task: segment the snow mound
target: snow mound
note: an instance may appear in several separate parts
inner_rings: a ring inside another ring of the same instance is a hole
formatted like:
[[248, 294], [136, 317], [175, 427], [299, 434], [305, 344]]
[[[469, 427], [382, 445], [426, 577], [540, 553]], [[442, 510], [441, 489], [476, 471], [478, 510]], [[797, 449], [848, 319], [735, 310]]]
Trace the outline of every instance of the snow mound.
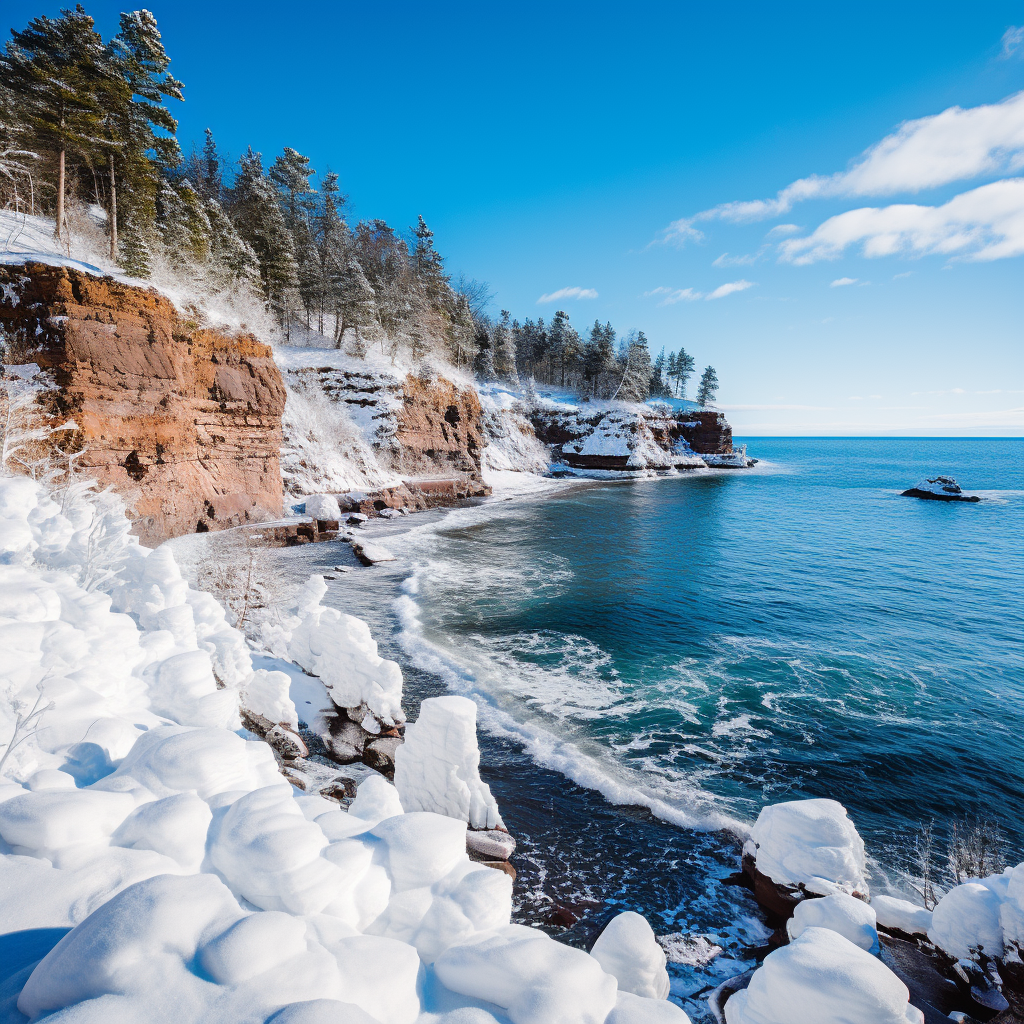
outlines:
[[829, 929], [843, 936], [860, 948], [877, 956], [879, 949], [879, 943], [876, 926], [876, 912], [870, 905], [845, 893], [835, 893], [822, 898], [805, 900], [798, 904], [791, 919], [787, 923], [787, 933], [790, 940], [794, 940], [811, 927]]
[[[403, 679], [398, 663], [380, 657], [367, 625], [363, 620], [320, 604], [328, 586], [322, 576], [312, 576], [300, 593], [294, 606], [293, 625], [287, 646], [288, 656], [306, 671], [322, 680], [336, 706], [348, 709], [365, 708], [386, 726], [393, 726], [406, 720], [401, 705]], [[356, 722], [360, 718], [350, 715]]]
[[477, 706], [471, 699], [460, 696], [443, 696], [425, 699], [421, 704], [418, 721], [407, 726], [404, 744], [395, 752], [395, 784], [406, 811], [430, 811], [463, 820], [476, 829], [493, 829], [503, 826], [496, 802], [486, 784], [479, 777], [480, 758], [476, 729]]
[[885, 928], [899, 930], [908, 934], [926, 935], [931, 925], [932, 912], [908, 901], [884, 895], [878, 895], [872, 898], [871, 905], [875, 911], [878, 925]]
[[826, 895], [838, 891], [867, 893], [865, 846], [841, 803], [827, 799], [810, 799], [785, 802], [763, 807], [750, 834], [756, 846], [756, 868], [778, 884], [803, 887], [811, 892]]
[[954, 957], [965, 958], [976, 956], [979, 950], [992, 957], [1002, 957], [1004, 950], [1003, 933], [1000, 919], [1002, 901], [998, 892], [981, 882], [969, 882], [957, 886], [944, 895], [934, 909], [928, 933], [928, 939]]
[[305, 501], [305, 514], [316, 520], [328, 520], [339, 521], [341, 517], [341, 510], [336, 497], [331, 494], [319, 494], [308, 496]]
[[809, 927], [792, 943], [773, 951], [754, 973], [747, 988], [732, 995], [725, 1006], [726, 1024], [925, 1024], [921, 1010], [909, 1005], [909, 990], [881, 961], [830, 929]]
[[658, 943], [653, 930], [645, 918], [634, 912], [624, 912], [615, 917], [604, 929], [591, 950], [591, 954], [600, 964], [604, 971], [617, 979], [620, 991], [650, 999], [667, 1000], [670, 986], [666, 965], [666, 954]]

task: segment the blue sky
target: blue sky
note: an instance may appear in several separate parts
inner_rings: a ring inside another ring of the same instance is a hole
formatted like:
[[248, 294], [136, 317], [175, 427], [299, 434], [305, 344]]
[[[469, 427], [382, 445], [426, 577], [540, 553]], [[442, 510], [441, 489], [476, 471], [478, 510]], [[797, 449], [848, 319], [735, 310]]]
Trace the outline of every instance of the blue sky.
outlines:
[[[188, 99], [176, 111], [185, 145], [210, 125], [222, 146], [237, 156], [249, 143], [269, 157], [288, 144], [310, 155], [317, 170], [337, 170], [359, 216], [380, 216], [404, 226], [424, 214], [452, 271], [490, 282], [501, 306], [521, 319], [567, 309], [578, 329], [608, 318], [620, 329], [643, 328], [654, 352], [685, 345], [700, 365], [714, 364], [722, 384], [719, 399], [739, 433], [897, 433], [1024, 434], [1024, 256], [1017, 254], [1024, 232], [1018, 183], [1024, 171], [1024, 102], [977, 112], [1024, 90], [1024, 5], [1018, 2], [809, 4], [322, 4], [291, 10], [280, 4], [151, 2]], [[793, 182], [850, 172], [803, 188], [799, 201], [699, 215], [733, 202], [771, 199]], [[932, 117], [956, 105], [972, 116], [919, 123], [860, 168], [861, 155], [906, 123]], [[12, 26], [60, 6], [9, 0], [3, 7]], [[105, 35], [115, 31], [119, 4], [87, 3]], [[566, 288], [583, 294], [537, 303]]]

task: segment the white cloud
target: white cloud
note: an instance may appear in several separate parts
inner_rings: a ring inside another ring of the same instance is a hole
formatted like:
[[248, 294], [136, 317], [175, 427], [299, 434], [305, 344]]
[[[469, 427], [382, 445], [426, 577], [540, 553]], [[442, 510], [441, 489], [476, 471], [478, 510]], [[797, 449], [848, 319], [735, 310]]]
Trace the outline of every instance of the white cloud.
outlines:
[[848, 277], [842, 277], [831, 282], [830, 287], [833, 288], [849, 286], [857, 283], [859, 279]]
[[826, 220], [809, 236], [787, 240], [780, 245], [781, 259], [801, 265], [839, 257], [851, 246], [859, 245], [864, 256], [873, 258], [903, 253], [912, 256], [931, 254], [954, 255], [974, 261], [988, 261], [1024, 254], [1024, 178], [1013, 178], [989, 184], [959, 195], [939, 207], [910, 204], [897, 204], [879, 208], [867, 207], [849, 211]]
[[768, 248], [768, 246], [762, 246], [756, 253], [737, 256], [731, 256], [728, 252], [724, 253], [714, 260], [712, 265], [719, 268], [733, 266], [740, 266], [751, 265], [757, 262]]
[[1011, 57], [1021, 46], [1024, 41], [1024, 26], [1010, 26], [1003, 35], [1001, 40], [1002, 44], [1002, 55], [1005, 59]]
[[725, 283], [714, 290], [706, 296], [706, 300], [713, 300], [723, 298], [734, 293], [743, 291], [754, 286], [755, 283], [743, 280], [733, 282]]
[[768, 231], [765, 237], [769, 239], [774, 239], [799, 233], [801, 229], [798, 225], [785, 223], [774, 226]]
[[598, 298], [598, 293], [595, 289], [575, 287], [566, 287], [541, 296], [537, 301], [538, 304], [544, 304], [558, 302], [564, 299], [594, 299]]
[[[661, 240], [679, 244], [704, 238], [696, 223], [715, 219], [733, 222], [755, 221], [786, 214], [796, 203], [813, 198], [884, 195], [919, 191], [981, 176], [1015, 172], [1024, 166], [1024, 90], [996, 103], [966, 109], [954, 106], [938, 114], [908, 121], [870, 148], [846, 171], [802, 178], [785, 187], [772, 199], [729, 202], [672, 223], [663, 231]], [[1008, 33], [1003, 42], [1016, 48], [1020, 41]]]
[[663, 296], [659, 305], [663, 306], [675, 304], [679, 302], [689, 302], [703, 300], [707, 301], [723, 298], [735, 292], [742, 291], [754, 286], [753, 282], [741, 280], [724, 284], [708, 293], [703, 293], [690, 287], [679, 289], [673, 289], [661, 286], [644, 293], [644, 297]]

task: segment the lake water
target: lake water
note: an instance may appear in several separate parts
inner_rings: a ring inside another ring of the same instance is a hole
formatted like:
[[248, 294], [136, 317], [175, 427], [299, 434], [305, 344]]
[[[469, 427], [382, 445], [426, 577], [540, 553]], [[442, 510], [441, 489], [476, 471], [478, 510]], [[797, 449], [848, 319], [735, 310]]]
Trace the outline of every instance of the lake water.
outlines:
[[[765, 803], [801, 796], [828, 796], [844, 802], [868, 846], [875, 888], [900, 884], [916, 830], [933, 820], [941, 837], [953, 821], [979, 818], [999, 825], [1014, 863], [1024, 855], [1024, 441], [980, 439], [758, 439], [748, 440], [757, 468], [564, 488], [547, 496], [493, 502], [372, 527], [400, 559], [390, 566], [347, 574], [331, 587], [329, 602], [368, 619], [386, 654], [402, 662], [410, 701], [447, 690], [469, 694], [479, 703], [484, 773], [519, 844], [518, 915], [585, 943], [609, 911], [629, 906], [648, 914], [660, 934], [680, 933], [672, 992], [698, 1021], [703, 989], [739, 969], [764, 932], [747, 894], [721, 882], [738, 865], [739, 837]], [[976, 505], [918, 501], [898, 492], [935, 473], [951, 474], [985, 500]], [[341, 546], [325, 545], [287, 553], [296, 572], [318, 571], [341, 556]]]

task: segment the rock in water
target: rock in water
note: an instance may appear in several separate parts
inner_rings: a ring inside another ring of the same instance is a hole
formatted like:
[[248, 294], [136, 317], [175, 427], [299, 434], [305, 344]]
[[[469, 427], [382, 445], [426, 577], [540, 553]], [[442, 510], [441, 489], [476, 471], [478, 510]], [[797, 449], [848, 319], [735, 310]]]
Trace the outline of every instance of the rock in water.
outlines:
[[979, 496], [975, 495], [964, 494], [954, 478], [946, 476], [938, 476], [934, 478], [927, 478], [918, 482], [914, 487], [901, 492], [901, 496], [910, 496], [930, 500], [952, 501], [976, 503], [981, 500]]

